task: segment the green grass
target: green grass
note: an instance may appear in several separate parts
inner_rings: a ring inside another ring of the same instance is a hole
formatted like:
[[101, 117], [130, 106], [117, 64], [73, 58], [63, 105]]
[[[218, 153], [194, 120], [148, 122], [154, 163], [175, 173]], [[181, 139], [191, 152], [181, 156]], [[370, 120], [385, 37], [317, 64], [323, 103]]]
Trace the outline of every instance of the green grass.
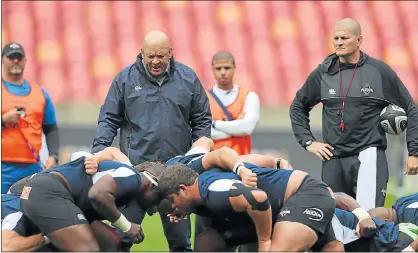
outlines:
[[[165, 252], [168, 251], [168, 245], [164, 235], [161, 223], [160, 216], [156, 214], [152, 216], [146, 216], [142, 225], [145, 233], [145, 238], [144, 242], [138, 245], [134, 245], [130, 250], [134, 252], [149, 251], [161, 251]], [[397, 199], [396, 195], [394, 194], [396, 190], [395, 183], [395, 179], [390, 179], [388, 186], [388, 192], [386, 198], [385, 207], [390, 207]], [[192, 243], [194, 236], [194, 217], [192, 217]], [[405, 195], [413, 193], [413, 189], [405, 189]]]

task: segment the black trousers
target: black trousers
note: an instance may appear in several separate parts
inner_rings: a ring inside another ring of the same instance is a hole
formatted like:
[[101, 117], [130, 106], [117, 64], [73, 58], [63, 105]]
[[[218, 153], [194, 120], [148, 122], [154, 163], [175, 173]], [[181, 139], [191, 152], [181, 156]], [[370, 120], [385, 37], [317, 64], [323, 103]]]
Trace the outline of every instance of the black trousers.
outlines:
[[346, 157], [334, 158], [328, 161], [323, 162], [322, 171], [322, 180], [335, 192], [343, 192], [355, 198], [360, 205], [367, 210], [369, 210], [375, 207], [383, 207], [386, 196], [386, 190], [389, 174], [388, 169], [388, 165], [385, 152], [383, 149], [379, 149], [375, 147], [370, 147], [355, 155]]

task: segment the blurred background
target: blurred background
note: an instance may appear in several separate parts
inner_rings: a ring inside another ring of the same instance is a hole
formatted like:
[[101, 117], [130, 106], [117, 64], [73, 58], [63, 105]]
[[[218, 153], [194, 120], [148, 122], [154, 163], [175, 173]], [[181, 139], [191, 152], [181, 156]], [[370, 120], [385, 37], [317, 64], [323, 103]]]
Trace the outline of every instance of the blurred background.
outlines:
[[[211, 57], [219, 50], [228, 50], [236, 57], [236, 84], [250, 88], [259, 94], [262, 105], [261, 120], [253, 138], [255, 152], [279, 155], [289, 159], [294, 168], [301, 168], [320, 178], [320, 161], [297, 144], [290, 127], [288, 111], [289, 105], [311, 71], [333, 50], [331, 42], [333, 26], [339, 20], [346, 17], [357, 19], [362, 25], [364, 39], [362, 50], [374, 57], [385, 61], [396, 71], [416, 101], [418, 101], [418, 28], [416, 20], [418, 13], [418, 2], [412, 1], [278, 1], [255, 2], [251, 1], [138, 1], [2, 1], [2, 46], [11, 41], [18, 41], [26, 49], [27, 61], [25, 72], [26, 79], [45, 87], [55, 103], [61, 135], [61, 161], [66, 162], [71, 152], [77, 149], [89, 150], [93, 139], [99, 110], [114, 77], [121, 69], [134, 62], [140, 50], [143, 37], [149, 30], [160, 29], [170, 37], [175, 59], [192, 67], [197, 73], [206, 89], [214, 84], [211, 69]], [[393, 195], [401, 195], [405, 192], [418, 191], [418, 178], [409, 176], [405, 181], [402, 171], [406, 156], [404, 136], [389, 136], [388, 154], [391, 178], [389, 192]], [[160, 226], [149, 226], [149, 230], [158, 234], [158, 245], [151, 239], [138, 246], [135, 250], [167, 250]], [[321, 104], [311, 112], [311, 125], [316, 137], [320, 140], [321, 118]], [[152, 223], [154, 218], [146, 219], [145, 226]]]

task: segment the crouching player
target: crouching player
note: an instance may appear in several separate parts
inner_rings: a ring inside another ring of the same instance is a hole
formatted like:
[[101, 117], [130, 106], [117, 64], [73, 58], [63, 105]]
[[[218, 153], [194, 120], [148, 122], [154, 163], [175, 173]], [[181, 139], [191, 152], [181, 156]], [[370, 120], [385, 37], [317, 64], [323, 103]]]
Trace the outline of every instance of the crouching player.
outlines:
[[[192, 212], [199, 215], [208, 217], [214, 221], [212, 228], [199, 235], [195, 242], [195, 251], [221, 251], [233, 246], [250, 243], [255, 240], [258, 244], [258, 251], [305, 251], [311, 248], [324, 233], [334, 214], [335, 202], [328, 187], [323, 183], [314, 179], [304, 172], [295, 170], [278, 170], [274, 168], [264, 168], [236, 161], [237, 156], [229, 155], [225, 150], [217, 150], [207, 153], [197, 153], [173, 158], [165, 165], [170, 165], [160, 176], [158, 187], [163, 196], [168, 198], [174, 207], [188, 213]], [[259, 189], [248, 186], [243, 184], [237, 174], [242, 174], [248, 169], [257, 176], [256, 184]], [[236, 240], [227, 234], [234, 229], [239, 230], [243, 240]], [[226, 167], [233, 169], [237, 173], [220, 172]], [[221, 152], [225, 153], [221, 162]]]

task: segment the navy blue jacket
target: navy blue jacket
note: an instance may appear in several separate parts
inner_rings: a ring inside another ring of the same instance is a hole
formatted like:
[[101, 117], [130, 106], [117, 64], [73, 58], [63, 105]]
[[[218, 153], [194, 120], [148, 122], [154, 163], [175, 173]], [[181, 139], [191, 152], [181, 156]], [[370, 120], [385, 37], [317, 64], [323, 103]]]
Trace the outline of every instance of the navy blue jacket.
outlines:
[[92, 152], [97, 152], [111, 145], [118, 129], [120, 129], [120, 150], [127, 155], [134, 165], [146, 161], [160, 161], [164, 162], [173, 157], [187, 152], [191, 146], [192, 142], [203, 136], [210, 138], [212, 120], [208, 98], [199, 79], [193, 70], [171, 58], [168, 76], [161, 86], [148, 76], [142, 63], [142, 56], [139, 55], [136, 62], [122, 70], [113, 81], [104, 103], [101, 108], [98, 121], [98, 126], [93, 144]]

